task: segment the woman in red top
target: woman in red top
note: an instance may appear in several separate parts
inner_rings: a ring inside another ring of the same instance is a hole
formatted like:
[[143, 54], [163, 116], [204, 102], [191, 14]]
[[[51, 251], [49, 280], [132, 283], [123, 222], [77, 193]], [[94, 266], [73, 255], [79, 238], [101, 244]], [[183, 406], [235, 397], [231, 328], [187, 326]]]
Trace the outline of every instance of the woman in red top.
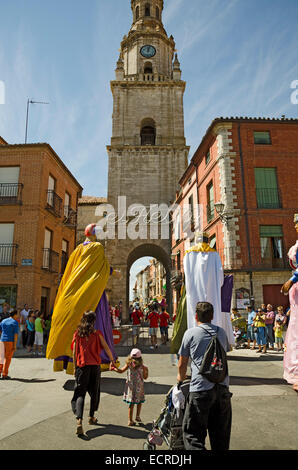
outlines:
[[71, 403], [72, 408], [77, 420], [77, 435], [80, 436], [84, 435], [82, 424], [85, 398], [87, 391], [90, 396], [90, 403], [89, 424], [97, 424], [97, 420], [93, 415], [98, 409], [100, 398], [100, 386], [101, 370], [100, 368], [101, 360], [100, 356], [102, 348], [105, 350], [113, 366], [115, 366], [113, 356], [111, 351], [101, 333], [94, 329], [96, 315], [93, 311], [84, 313], [80, 324], [74, 334], [71, 347], [73, 351], [74, 367], [75, 383], [74, 394]]

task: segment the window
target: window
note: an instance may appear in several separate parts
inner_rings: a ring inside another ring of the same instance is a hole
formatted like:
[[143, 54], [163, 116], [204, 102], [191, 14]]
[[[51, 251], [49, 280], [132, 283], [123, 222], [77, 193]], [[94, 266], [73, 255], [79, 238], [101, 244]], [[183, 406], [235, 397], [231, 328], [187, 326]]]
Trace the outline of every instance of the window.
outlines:
[[139, 16], [139, 6], [136, 7], [136, 12], [135, 17], [136, 15], [136, 20], [138, 20]]
[[0, 204], [16, 204], [21, 203], [21, 188], [22, 186], [19, 182], [19, 177], [20, 167], [0, 167]]
[[14, 264], [15, 252], [15, 245], [13, 244], [14, 234], [14, 223], [1, 223], [0, 226], [0, 266], [10, 266]]
[[205, 162], [206, 166], [207, 166], [210, 160], [210, 151], [209, 149], [205, 157]]
[[156, 19], [159, 19], [160, 17], [160, 12], [158, 7], [156, 7]]
[[181, 234], [181, 221], [180, 212], [179, 212], [175, 220], [174, 231], [174, 235], [175, 241], [176, 241], [180, 240]]
[[50, 175], [49, 174], [48, 184], [47, 201], [48, 205], [53, 207], [54, 205], [54, 194], [56, 186], [56, 180]]
[[155, 145], [156, 137], [156, 133], [155, 124], [153, 120], [148, 118], [143, 120], [141, 126], [141, 144], [142, 146], [149, 145]]
[[209, 240], [209, 244], [210, 248], [212, 248], [216, 250], [216, 235], [212, 235]]
[[267, 264], [273, 267], [278, 267], [283, 261], [283, 231], [282, 226], [276, 225], [277, 226], [260, 225], [260, 237], [261, 253], [262, 263]]
[[70, 209], [70, 205], [71, 197], [68, 192], [65, 193], [64, 204], [64, 215], [67, 219], [68, 218]]
[[150, 16], [150, 4], [147, 3], [145, 6], [145, 16]]
[[40, 311], [45, 313], [49, 313], [50, 292], [50, 289], [46, 287], [42, 287], [41, 292], [41, 296]]
[[211, 182], [207, 187], [207, 223], [211, 222], [211, 221], [214, 217], [214, 192], [213, 183]]
[[52, 244], [52, 231], [45, 229], [44, 243], [43, 256], [43, 268], [45, 269], [49, 269], [50, 265], [50, 259]]
[[63, 274], [65, 270], [68, 261], [69, 243], [68, 241], [63, 239], [62, 242], [62, 248], [61, 265], [61, 274]]
[[268, 131], [255, 131], [254, 134], [254, 144], [260, 144], [267, 145], [271, 144], [271, 139], [270, 132]]
[[11, 307], [16, 307], [17, 303], [17, 286], [15, 285], [0, 285], [0, 299], [2, 300], [2, 304], [0, 306], [0, 311], [2, 314], [2, 306], [4, 302], [8, 303]]
[[189, 207], [190, 215], [189, 213], [191, 228], [191, 230], [194, 231], [194, 208], [193, 195], [190, 195], [188, 202], [189, 203]]
[[147, 74], [151, 74], [153, 73], [152, 64], [153, 63], [147, 62], [144, 65], [144, 73]]
[[256, 187], [257, 207], [262, 208], [271, 209], [280, 208], [281, 206], [278, 187], [276, 169], [274, 168], [255, 168], [255, 181]]

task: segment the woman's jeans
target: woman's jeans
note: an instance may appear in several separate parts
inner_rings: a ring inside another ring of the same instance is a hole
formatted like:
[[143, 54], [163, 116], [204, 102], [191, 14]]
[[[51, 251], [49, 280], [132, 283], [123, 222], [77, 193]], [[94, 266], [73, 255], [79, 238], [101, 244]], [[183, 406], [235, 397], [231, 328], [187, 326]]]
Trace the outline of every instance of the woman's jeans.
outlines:
[[256, 332], [257, 340], [257, 344], [260, 346], [265, 346], [267, 343], [265, 327], [257, 327], [257, 334]]
[[266, 330], [266, 336], [267, 344], [270, 344], [273, 348], [275, 342], [274, 335], [273, 324], [269, 324], [265, 326]]
[[211, 390], [198, 392], [190, 392], [187, 401], [183, 422], [183, 435], [184, 445], [186, 450], [206, 450], [205, 445], [205, 441], [208, 430], [211, 447], [211, 450], [229, 450], [232, 418], [231, 397], [232, 395], [227, 387], [220, 384], [215, 384]]
[[100, 388], [101, 370], [100, 366], [96, 365], [88, 365], [81, 368], [77, 367], [75, 373], [75, 383], [74, 394], [71, 403], [72, 409], [77, 419], [83, 419], [83, 415], [85, 398], [87, 391], [90, 396], [90, 411], [89, 416], [93, 417], [95, 412], [98, 410], [100, 399]]

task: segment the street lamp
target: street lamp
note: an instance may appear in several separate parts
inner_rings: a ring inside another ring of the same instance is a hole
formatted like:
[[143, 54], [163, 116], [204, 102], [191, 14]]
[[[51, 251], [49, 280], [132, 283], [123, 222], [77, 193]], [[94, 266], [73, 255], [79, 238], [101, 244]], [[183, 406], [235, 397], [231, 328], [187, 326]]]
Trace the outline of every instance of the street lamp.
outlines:
[[225, 211], [225, 204], [221, 202], [219, 202], [214, 204], [215, 209], [219, 216], [221, 221], [226, 225], [228, 225], [228, 221], [233, 218], [233, 216], [229, 216]]
[[29, 109], [29, 104], [50, 104], [47, 102], [39, 102], [27, 99], [27, 107], [26, 118], [26, 122], [25, 139], [25, 145], [27, 142], [27, 137], [28, 125]]

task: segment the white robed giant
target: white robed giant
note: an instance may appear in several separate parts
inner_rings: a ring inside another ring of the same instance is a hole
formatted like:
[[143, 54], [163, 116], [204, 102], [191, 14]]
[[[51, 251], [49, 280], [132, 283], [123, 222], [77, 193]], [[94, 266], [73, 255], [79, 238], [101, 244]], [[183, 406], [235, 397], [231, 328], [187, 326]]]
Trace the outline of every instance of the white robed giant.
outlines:
[[[187, 324], [188, 328], [192, 328], [196, 326], [195, 315], [197, 302], [208, 302], [212, 304], [214, 309], [214, 315], [212, 323], [224, 329], [231, 345], [235, 344], [232, 326], [229, 314], [222, 312], [221, 305], [221, 288], [224, 282], [224, 273], [220, 257], [216, 251], [211, 250], [207, 244], [209, 251], [201, 251], [205, 248], [198, 249], [195, 247], [187, 252], [184, 257], [184, 264], [185, 282], [187, 302]], [[207, 245], [205, 243], [201, 245]]]

